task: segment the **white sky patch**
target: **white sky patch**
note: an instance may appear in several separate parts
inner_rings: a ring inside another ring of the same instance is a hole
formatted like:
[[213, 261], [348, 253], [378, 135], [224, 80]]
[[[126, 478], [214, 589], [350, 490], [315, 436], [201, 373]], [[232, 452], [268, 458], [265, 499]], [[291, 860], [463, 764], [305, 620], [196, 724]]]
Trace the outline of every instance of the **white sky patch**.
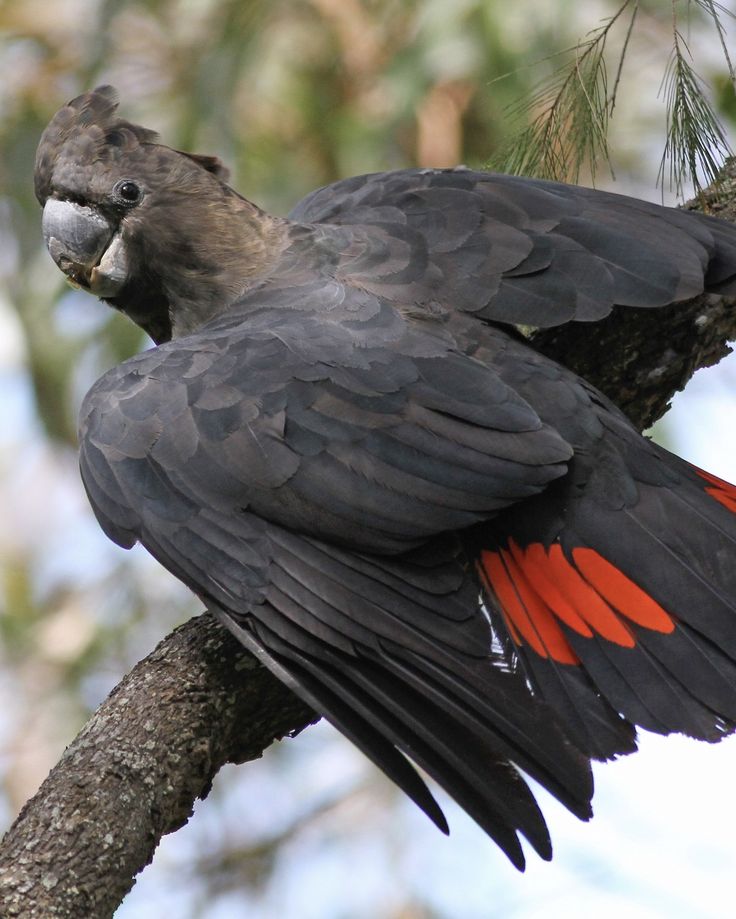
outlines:
[[665, 417], [668, 433], [671, 437], [673, 451], [706, 470], [736, 484], [736, 354], [731, 354], [714, 367], [699, 370], [689, 382], [685, 390], [674, 398], [671, 410]]

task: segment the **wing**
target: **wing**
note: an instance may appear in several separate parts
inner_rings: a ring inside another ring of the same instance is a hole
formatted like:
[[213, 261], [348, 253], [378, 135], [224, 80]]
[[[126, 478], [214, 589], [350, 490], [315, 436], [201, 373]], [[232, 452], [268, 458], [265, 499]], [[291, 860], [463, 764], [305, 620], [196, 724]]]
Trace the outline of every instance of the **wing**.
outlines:
[[340, 261], [339, 271], [353, 282], [396, 302], [436, 301], [450, 309], [466, 310], [488, 320], [539, 327], [555, 326], [571, 320], [592, 321], [605, 317], [615, 305], [657, 307], [688, 299], [705, 291], [736, 292], [736, 230], [730, 224], [697, 214], [683, 212], [615, 194], [547, 181], [476, 172], [460, 168], [445, 170], [408, 170], [363, 176], [338, 182], [311, 193], [290, 213], [292, 220], [322, 225], [362, 227], [371, 240], [360, 259]]
[[587, 817], [591, 790], [587, 761], [565, 739], [545, 705], [531, 698], [526, 682], [494, 655], [490, 627], [480, 608], [477, 587], [454, 539], [433, 535], [464, 526], [542, 488], [565, 471], [570, 447], [490, 369], [454, 350], [432, 330], [398, 335], [389, 349], [367, 319], [365, 328], [289, 310], [271, 311], [231, 327], [226, 323], [139, 356], [107, 374], [90, 392], [83, 409], [81, 463], [83, 479], [103, 529], [124, 546], [140, 540], [162, 564], [199, 594], [268, 665], [353, 740], [443, 828], [444, 818], [404, 753], [439, 781], [520, 866], [524, 863], [517, 833], [525, 835], [545, 858], [552, 853], [543, 819], [515, 764], [546, 786], [576, 814]]
[[[139, 452], [120, 459], [147, 469], [150, 459], [182, 480], [183, 492], [203, 507], [248, 508], [264, 519], [365, 551], [398, 552], [439, 532], [463, 528], [539, 491], [566, 471], [572, 449], [493, 369], [457, 350], [452, 338], [406, 320], [384, 304], [361, 322], [348, 307], [346, 322], [333, 313], [311, 314], [285, 309], [251, 313], [246, 320], [231, 316], [208, 330], [148, 352], [110, 372], [92, 389], [84, 410], [90, 421], [82, 426], [83, 452], [99, 442]], [[387, 332], [389, 312], [402, 329]]]

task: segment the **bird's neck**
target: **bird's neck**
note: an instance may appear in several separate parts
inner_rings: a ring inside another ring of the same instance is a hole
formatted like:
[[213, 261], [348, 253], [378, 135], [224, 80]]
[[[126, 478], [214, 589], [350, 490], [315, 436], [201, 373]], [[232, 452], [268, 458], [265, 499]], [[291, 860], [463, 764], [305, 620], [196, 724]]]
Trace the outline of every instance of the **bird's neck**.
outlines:
[[225, 196], [213, 206], [201, 210], [194, 218], [189, 214], [186, 226], [171, 224], [160, 228], [153, 245], [147, 248], [137, 263], [145, 266], [144, 272], [131, 280], [119, 297], [108, 302], [123, 311], [149, 334], [157, 344], [190, 334], [228, 309], [252, 287], [268, 276], [289, 244], [289, 222], [266, 213], [251, 203], [233, 193]]
[[289, 224], [287, 220], [269, 215], [244, 199], [235, 196], [228, 200], [216, 220], [209, 220], [202, 226], [202, 232], [208, 234], [201, 247], [190, 247], [187, 259], [177, 258], [173, 264], [184, 265], [183, 270], [167, 275], [164, 285], [168, 303], [173, 339], [189, 334], [227, 310], [251, 288], [269, 275], [289, 244]]

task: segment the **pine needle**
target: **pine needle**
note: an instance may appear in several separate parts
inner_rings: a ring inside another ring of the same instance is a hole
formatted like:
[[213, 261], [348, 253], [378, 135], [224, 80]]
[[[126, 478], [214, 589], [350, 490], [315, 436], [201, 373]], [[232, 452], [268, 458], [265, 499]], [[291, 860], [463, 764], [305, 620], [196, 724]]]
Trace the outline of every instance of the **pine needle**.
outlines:
[[[573, 59], [558, 69], [550, 80], [540, 84], [530, 98], [512, 109], [513, 116], [524, 117], [536, 112], [527, 128], [518, 133], [494, 161], [493, 166], [516, 174], [532, 174], [540, 177], [576, 181], [583, 166], [587, 163], [594, 176], [597, 163], [601, 157], [611, 166], [607, 143], [609, 119], [614, 107], [624, 60], [639, 5], [638, 0], [626, 0], [616, 12], [599, 27], [591, 32], [572, 49]], [[609, 33], [617, 21], [628, 8], [632, 10], [612, 89], [609, 93], [605, 51]]]
[[[698, 194], [702, 189], [701, 176], [706, 186], [716, 182], [724, 161], [731, 153], [723, 128], [705, 92], [701, 81], [691, 64], [692, 57], [689, 48], [678, 27], [675, 7], [673, 3], [673, 48], [663, 81], [663, 89], [667, 113], [668, 132], [658, 173], [658, 184], [663, 187], [666, 173], [669, 177], [669, 185], [679, 197], [683, 195], [684, 186], [689, 180]], [[717, 19], [713, 3], [703, 0], [699, 4]], [[724, 52], [732, 79], [733, 69], [724, 45]], [[717, 25], [720, 35], [722, 27], [718, 21]]]
[[[555, 71], [551, 79], [539, 84], [528, 100], [513, 107], [511, 114], [529, 121], [491, 162], [492, 167], [503, 171], [575, 182], [586, 163], [594, 178], [598, 161], [604, 159], [613, 175], [607, 142], [609, 122], [614, 110], [622, 72], [639, 9], [639, 0], [624, 0], [615, 13], [571, 49], [573, 59]], [[724, 161], [731, 153], [724, 130], [693, 66], [689, 48], [678, 25], [678, 0], [672, 0], [673, 46], [660, 90], [664, 96], [667, 115], [667, 135], [658, 175], [658, 184], [663, 186], [666, 179], [680, 197], [686, 184], [691, 181], [696, 191], [716, 180]], [[687, 8], [691, 1], [714, 23], [732, 84], [736, 87], [736, 72], [729, 53], [722, 21], [723, 16], [736, 17], [717, 0], [688, 0]], [[629, 15], [625, 34], [618, 57], [615, 77], [609, 92], [605, 54], [607, 41], [614, 26], [628, 10]]]
[[723, 55], [726, 62], [730, 81], [736, 91], [736, 73], [726, 44], [725, 33], [719, 14], [727, 16], [732, 19], [736, 19], [736, 17], [732, 11], [714, 0], [693, 0], [712, 20], [718, 33]]

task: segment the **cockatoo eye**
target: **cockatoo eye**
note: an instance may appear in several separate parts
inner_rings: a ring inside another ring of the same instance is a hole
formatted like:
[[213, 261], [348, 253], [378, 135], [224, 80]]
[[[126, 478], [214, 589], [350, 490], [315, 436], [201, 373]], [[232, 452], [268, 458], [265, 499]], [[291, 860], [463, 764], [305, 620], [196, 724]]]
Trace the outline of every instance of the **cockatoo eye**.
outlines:
[[139, 203], [143, 196], [142, 190], [138, 184], [131, 180], [127, 179], [123, 179], [116, 183], [113, 189], [113, 196], [121, 203], [128, 207], [133, 206]]

